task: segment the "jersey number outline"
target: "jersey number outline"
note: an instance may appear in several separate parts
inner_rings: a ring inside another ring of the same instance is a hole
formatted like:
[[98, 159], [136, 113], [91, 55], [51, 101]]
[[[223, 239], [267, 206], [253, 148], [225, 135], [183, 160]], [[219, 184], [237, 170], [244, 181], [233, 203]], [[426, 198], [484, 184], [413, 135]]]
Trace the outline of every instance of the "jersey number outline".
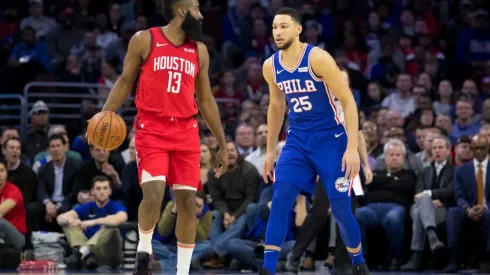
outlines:
[[169, 77], [168, 79], [167, 92], [176, 93], [174, 94], [180, 93], [181, 83], [182, 74], [179, 72], [168, 71]]
[[293, 105], [293, 111], [297, 113], [299, 113], [305, 111], [309, 111], [312, 109], [312, 105], [309, 100], [309, 96], [301, 96], [303, 97], [295, 98], [291, 98], [291, 100], [290, 100]]

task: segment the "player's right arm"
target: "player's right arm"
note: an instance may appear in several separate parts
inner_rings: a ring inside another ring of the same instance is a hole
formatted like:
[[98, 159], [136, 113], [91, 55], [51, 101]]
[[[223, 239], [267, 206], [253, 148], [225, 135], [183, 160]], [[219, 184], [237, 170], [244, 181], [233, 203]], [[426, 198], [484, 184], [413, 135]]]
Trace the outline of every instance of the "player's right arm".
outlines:
[[263, 173], [264, 181], [268, 184], [268, 177], [274, 180], [273, 177], [274, 162], [276, 158], [275, 154], [278, 141], [278, 137], [283, 124], [285, 111], [285, 95], [278, 87], [274, 80], [272, 65], [273, 60], [270, 58], [263, 63], [263, 75], [269, 86], [270, 100], [267, 117], [268, 130], [267, 145], [267, 154], [264, 162]]
[[128, 50], [124, 60], [123, 69], [122, 73], [114, 85], [110, 92], [102, 111], [115, 111], [121, 107], [131, 92], [134, 86], [134, 83], [139, 73], [140, 67], [146, 54], [149, 54], [149, 46], [151, 39], [149, 31], [138, 31], [131, 39], [128, 45]]

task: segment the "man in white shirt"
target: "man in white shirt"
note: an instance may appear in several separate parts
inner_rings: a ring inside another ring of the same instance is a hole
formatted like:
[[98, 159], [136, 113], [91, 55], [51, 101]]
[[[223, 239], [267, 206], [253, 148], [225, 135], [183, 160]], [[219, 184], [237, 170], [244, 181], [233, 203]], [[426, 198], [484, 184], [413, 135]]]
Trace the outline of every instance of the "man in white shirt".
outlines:
[[396, 83], [397, 89], [382, 101], [382, 106], [387, 108], [392, 111], [399, 111], [402, 115], [404, 119], [414, 111], [416, 106], [415, 101], [411, 93], [412, 83], [411, 75], [405, 74], [398, 75]]
[[412, 226], [413, 230], [411, 249], [413, 251], [412, 258], [407, 264], [402, 267], [403, 270], [423, 270], [423, 254], [425, 246], [426, 235], [430, 244], [431, 251], [434, 252], [438, 251], [445, 246], [438, 238], [436, 231], [437, 225], [441, 224], [445, 221], [447, 212], [446, 209], [448, 205], [452, 204], [454, 199], [453, 182], [453, 178], [454, 168], [449, 159], [451, 151], [451, 144], [449, 138], [442, 136], [436, 136], [431, 142], [431, 156], [433, 160], [429, 166], [425, 167], [418, 180], [416, 187], [416, 193], [414, 197], [415, 204], [411, 208], [410, 214], [413, 222]]
[[256, 167], [258, 171], [262, 171], [262, 169], [264, 158], [266, 153], [267, 139], [267, 126], [266, 124], [262, 124], [257, 127], [255, 134], [256, 140], [256, 145], [257, 149], [253, 151], [253, 152], [246, 156], [245, 160], [251, 163]]

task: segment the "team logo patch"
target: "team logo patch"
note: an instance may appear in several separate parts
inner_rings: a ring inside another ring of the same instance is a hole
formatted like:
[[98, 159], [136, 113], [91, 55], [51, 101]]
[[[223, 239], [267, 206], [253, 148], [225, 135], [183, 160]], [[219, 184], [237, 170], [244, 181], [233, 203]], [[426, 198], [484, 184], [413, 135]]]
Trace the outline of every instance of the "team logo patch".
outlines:
[[350, 184], [348, 180], [342, 176], [335, 181], [335, 188], [340, 192], [347, 192], [349, 189]]

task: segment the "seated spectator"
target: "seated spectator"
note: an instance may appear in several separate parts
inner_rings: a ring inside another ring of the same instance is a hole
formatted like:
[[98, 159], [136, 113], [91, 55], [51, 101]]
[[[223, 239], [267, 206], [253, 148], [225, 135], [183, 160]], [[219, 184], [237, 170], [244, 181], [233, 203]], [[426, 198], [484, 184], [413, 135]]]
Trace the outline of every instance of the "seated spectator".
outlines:
[[7, 163], [8, 175], [8, 181], [17, 186], [21, 190], [23, 198], [23, 201], [25, 205], [36, 200], [36, 189], [37, 181], [35, 173], [33, 172], [31, 168], [22, 163], [20, 158], [21, 154], [21, 143], [19, 139], [15, 138], [8, 138], [4, 143], [2, 149], [5, 159]]
[[7, 163], [4, 161], [0, 161], [0, 238], [4, 243], [12, 245], [20, 252], [23, 250], [25, 243], [26, 226], [25, 221], [25, 211], [23, 197], [18, 187], [7, 181]]
[[76, 176], [73, 188], [74, 195], [72, 197], [77, 199], [72, 203], [83, 203], [94, 199], [90, 196], [89, 192], [92, 179], [96, 176], [106, 176], [110, 178], [112, 191], [111, 199], [118, 200], [120, 196], [120, 192], [119, 191], [121, 184], [120, 176], [124, 167], [124, 161], [119, 153], [114, 151], [112, 152], [98, 149], [92, 146], [91, 145], [90, 151], [92, 159], [85, 162], [80, 168]]
[[363, 250], [364, 254], [368, 254], [366, 230], [371, 227], [382, 226], [386, 231], [389, 241], [389, 253], [392, 265], [391, 269], [398, 269], [400, 264], [403, 251], [403, 242], [405, 230], [405, 223], [407, 211], [412, 203], [413, 199], [416, 180], [416, 176], [413, 171], [404, 169], [403, 165], [405, 161], [406, 149], [402, 141], [395, 139], [391, 139], [384, 147], [385, 162], [387, 170], [381, 171], [375, 171], [372, 182], [367, 185], [367, 190], [364, 198], [365, 202], [365, 206], [358, 208], [355, 214], [360, 226]]
[[29, 130], [26, 136], [22, 141], [24, 148], [23, 150], [26, 155], [32, 162], [37, 153], [41, 152], [47, 149], [48, 145], [48, 140], [47, 136], [49, 121], [49, 109], [44, 101], [38, 100], [34, 105], [28, 114], [31, 116], [31, 125]]
[[[257, 206], [259, 207], [256, 217], [253, 217], [254, 222], [253, 227], [249, 228], [242, 238], [237, 238], [230, 240], [227, 244], [229, 254], [243, 264], [250, 268], [256, 268], [261, 265], [261, 261], [258, 261], [255, 251], [265, 240], [265, 234], [270, 213], [271, 201], [266, 204]], [[301, 227], [305, 219], [307, 213], [306, 198], [300, 194], [297, 198], [295, 207], [290, 211], [288, 232], [286, 236], [285, 243], [281, 246], [280, 260], [286, 260], [287, 255], [292, 251], [295, 243], [296, 234], [296, 230]]]
[[[47, 135], [49, 141], [50, 137], [56, 134], [61, 134], [65, 139], [64, 147], [66, 156], [72, 158], [82, 161], [81, 155], [77, 152], [70, 150], [70, 144], [69, 140], [65, 126], [61, 125], [52, 125], [49, 129]], [[33, 168], [34, 172], [37, 173], [41, 167], [45, 165], [52, 160], [52, 156], [50, 154], [49, 146], [48, 149], [44, 151], [39, 153], [35, 156]]]
[[[65, 126], [63, 125], [51, 125], [47, 133], [48, 140], [52, 135], [56, 134], [60, 134], [64, 136], [66, 135], [66, 139], [67, 143], [66, 144], [68, 152], [66, 153], [67, 157], [76, 158], [74, 159], [82, 160], [81, 155], [77, 152], [70, 150], [69, 149], [69, 143], [68, 134]], [[45, 150], [45, 151], [38, 153], [35, 157], [34, 161], [39, 161], [45, 158], [46, 158], [45, 162], [49, 162], [51, 160], [49, 157], [49, 149]]]
[[66, 212], [72, 208], [73, 194], [72, 190], [76, 173], [82, 164], [81, 160], [69, 157], [65, 153], [66, 144], [65, 136], [58, 134], [54, 134], [49, 139], [49, 153], [53, 160], [41, 168], [38, 175], [37, 192], [38, 201], [30, 203], [27, 207], [27, 226], [30, 232], [42, 230], [51, 231], [59, 230], [57, 223], [54, 223], [58, 214]]
[[473, 152], [471, 149], [471, 138], [467, 136], [461, 136], [457, 141], [454, 151], [453, 165], [458, 166], [473, 159]]
[[[160, 241], [153, 239], [152, 244], [155, 254], [160, 261], [163, 269], [167, 272], [170, 267], [171, 271], [176, 271], [175, 267], [177, 266], [177, 239], [175, 235], [175, 230], [178, 213], [177, 205], [174, 201], [170, 201], [166, 206], [157, 225], [159, 235], [160, 235], [164, 238]], [[196, 193], [196, 213], [197, 221], [195, 247], [192, 256], [191, 269], [196, 270], [201, 270], [201, 261], [205, 259], [213, 253], [211, 243], [208, 239], [210, 234], [213, 216], [209, 208], [205, 203], [205, 193], [201, 191]]]
[[16, 44], [12, 50], [9, 61], [8, 65], [13, 68], [18, 68], [24, 64], [38, 64], [42, 66], [35, 72], [42, 72], [43, 70], [50, 71], [51, 67], [51, 62], [49, 58], [49, 51], [47, 45], [44, 43], [36, 41], [36, 30], [32, 26], [28, 26], [22, 29], [22, 41]]
[[387, 108], [393, 111], [399, 111], [402, 115], [403, 119], [404, 118], [411, 114], [415, 109], [415, 101], [412, 94], [411, 95], [412, 81], [410, 75], [406, 74], [399, 74], [396, 79], [396, 90], [393, 92], [382, 101], [382, 106]]
[[[417, 174], [423, 170], [423, 166], [420, 160], [416, 156], [413, 152], [408, 149], [408, 146], [405, 146], [405, 153], [404, 155], [405, 159], [403, 162], [403, 168], [406, 170], [412, 170]], [[403, 130], [400, 128], [392, 128], [387, 130], [384, 135], [387, 140], [392, 139], [397, 139], [405, 143], [406, 141], [406, 137]], [[376, 160], [375, 165], [375, 170], [387, 170], [386, 165], [385, 154], [381, 154]]]
[[[459, 245], [459, 234], [462, 226], [483, 226], [483, 233], [486, 240], [486, 251], [490, 254], [490, 211], [487, 204], [490, 200], [490, 189], [486, 183], [490, 182], [490, 175], [488, 172], [488, 160], [489, 142], [485, 136], [479, 134], [472, 138], [471, 142], [471, 146], [475, 159], [467, 162], [456, 168], [454, 184], [454, 190], [457, 207], [449, 208], [447, 221], [448, 243], [448, 248], [450, 252], [450, 256], [449, 263], [445, 270], [447, 272], [456, 272], [458, 268], [457, 263], [457, 257]], [[487, 261], [489, 257], [485, 257]]]
[[[13, 128], [5, 128], [2, 133], [1, 137], [0, 138], [0, 147], [2, 147], [6, 140], [10, 138], [16, 138], [20, 140], [20, 135], [17, 129]], [[21, 161], [27, 166], [31, 166], [31, 162], [29, 158], [24, 155], [21, 155]], [[4, 159], [4, 154], [0, 154], [0, 159]]]
[[78, 205], [72, 210], [58, 216], [57, 220], [59, 225], [62, 226], [64, 232], [73, 251], [72, 255], [64, 260], [69, 268], [74, 269], [79, 269], [83, 266], [92, 269], [102, 265], [108, 265], [114, 267], [118, 266], [122, 260], [122, 240], [118, 226], [127, 221], [127, 215], [125, 207], [121, 204], [110, 199], [112, 190], [109, 178], [105, 176], [97, 176], [93, 178], [91, 185], [91, 193], [95, 200]]
[[451, 147], [450, 142], [448, 138], [439, 136], [434, 139], [432, 143], [432, 150], [431, 154], [434, 160], [430, 166], [425, 168], [423, 172], [418, 179], [416, 188], [415, 203], [412, 207], [410, 212], [412, 219], [412, 228], [413, 228], [411, 249], [413, 252], [411, 260], [401, 268], [404, 270], [423, 270], [423, 255], [426, 237], [428, 237], [430, 248], [433, 253], [440, 251], [445, 246], [439, 239], [436, 233], [437, 226], [445, 222], [446, 218], [447, 208], [452, 205], [454, 200], [453, 181], [454, 168], [449, 159]]
[[257, 149], [245, 157], [245, 160], [253, 164], [257, 169], [257, 171], [261, 172], [266, 152], [267, 142], [267, 126], [266, 124], [262, 124], [256, 129], [255, 133], [256, 139], [256, 145]]
[[431, 156], [432, 150], [432, 141], [439, 135], [436, 131], [431, 131], [431, 128], [424, 130], [423, 145], [423, 150], [416, 154], [416, 156], [420, 161], [422, 164], [424, 168], [431, 166], [432, 162], [432, 154]]
[[34, 29], [38, 32], [36, 37], [41, 38], [45, 36], [52, 30], [56, 27], [56, 21], [53, 19], [44, 15], [44, 5], [43, 0], [29, 0], [29, 9], [30, 15], [22, 20], [19, 27], [23, 30], [29, 27], [36, 28]]
[[214, 251], [219, 258], [214, 258], [203, 265], [210, 267], [222, 267], [224, 264], [224, 256], [228, 253], [227, 248], [227, 242], [231, 239], [238, 238], [244, 233], [246, 220], [244, 215], [248, 205], [256, 200], [257, 190], [259, 183], [259, 175], [256, 168], [250, 163], [246, 161], [241, 157], [239, 159], [237, 148], [233, 142], [228, 142], [227, 144], [229, 159], [229, 167], [227, 172], [218, 179], [215, 176], [213, 170], [210, 170], [208, 177], [208, 187], [213, 201], [213, 205], [216, 210], [212, 213], [214, 218], [210, 238]]
[[474, 112], [472, 100], [464, 97], [461, 97], [456, 104], [456, 118], [453, 126], [451, 130], [450, 135], [457, 139], [464, 135], [472, 136], [478, 133], [480, 129], [480, 123], [475, 123], [472, 119]]
[[[368, 157], [372, 158], [376, 158], [383, 153], [383, 148], [379, 141], [379, 137], [378, 130], [376, 124], [371, 121], [368, 120], [363, 123], [362, 128], [363, 133], [365, 138], [368, 156]], [[373, 165], [371, 166], [374, 166], [374, 162]], [[373, 168], [375, 167], [370, 167]]]
[[254, 145], [254, 141], [253, 128], [246, 124], [242, 124], [236, 128], [235, 138], [236, 140], [236, 149], [239, 155], [242, 156], [246, 156], [251, 153], [255, 150]]

